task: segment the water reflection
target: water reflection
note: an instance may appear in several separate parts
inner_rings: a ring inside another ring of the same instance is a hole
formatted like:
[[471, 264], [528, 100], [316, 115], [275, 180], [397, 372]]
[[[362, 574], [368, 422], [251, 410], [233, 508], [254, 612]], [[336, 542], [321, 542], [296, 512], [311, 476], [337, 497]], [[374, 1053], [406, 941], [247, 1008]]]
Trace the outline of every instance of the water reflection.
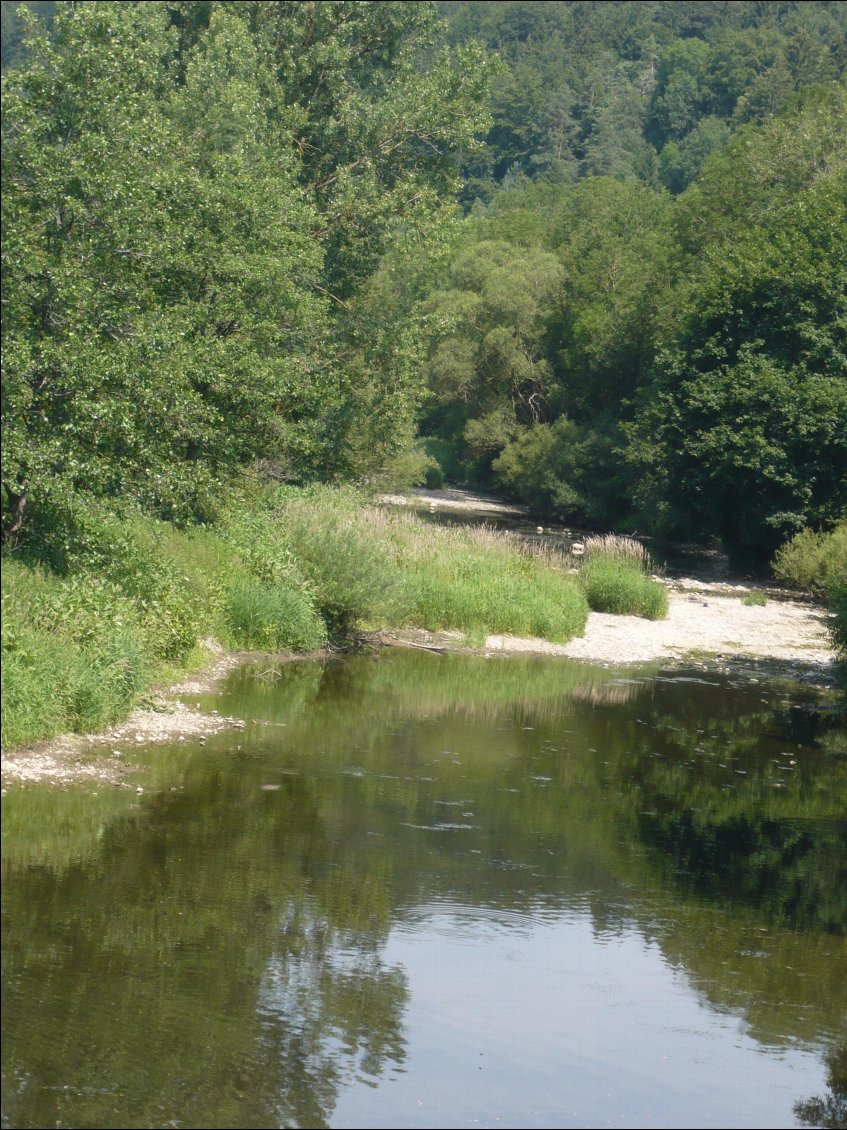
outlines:
[[796, 1103], [794, 1111], [801, 1124], [805, 1126], [822, 1127], [826, 1130], [843, 1130], [847, 1125], [847, 1043], [829, 1053], [826, 1059], [828, 1069], [827, 1094]]
[[[833, 743], [796, 741], [790, 725], [797, 694], [787, 686], [645, 672], [637, 677], [545, 660], [491, 660], [395, 653], [236, 672], [214, 706], [249, 720], [245, 732], [151, 754], [144, 797], [18, 792], [5, 798], [3, 1125], [225, 1126], [460, 1125], [458, 1120], [521, 1126], [622, 1124], [650, 1116], [650, 1125], [786, 1125], [799, 1098], [825, 1090], [821, 1050], [834, 1047], [847, 1017], [845, 898], [847, 764]], [[736, 1083], [716, 1095], [713, 1074]]]

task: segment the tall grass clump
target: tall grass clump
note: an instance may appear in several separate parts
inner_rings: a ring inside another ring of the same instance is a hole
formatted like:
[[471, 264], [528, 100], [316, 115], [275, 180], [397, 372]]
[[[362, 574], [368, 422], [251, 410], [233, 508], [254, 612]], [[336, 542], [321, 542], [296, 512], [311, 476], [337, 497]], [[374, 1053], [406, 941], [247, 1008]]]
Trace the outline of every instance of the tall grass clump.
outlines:
[[565, 569], [523, 552], [519, 543], [509, 536], [484, 528], [437, 528], [410, 517], [390, 520], [383, 543], [391, 547], [398, 567], [398, 578], [391, 617], [396, 626], [414, 626], [434, 630], [459, 630], [473, 639], [493, 632], [563, 642], [583, 633], [589, 610], [583, 596]]
[[341, 634], [382, 612], [395, 581], [395, 571], [363, 517], [365, 510], [363, 501], [354, 491], [315, 486], [304, 490], [280, 489], [255, 498], [249, 511], [232, 519], [227, 533], [252, 574], [261, 580], [276, 584], [282, 583], [306, 593], [332, 634]]
[[223, 620], [225, 639], [237, 646], [265, 651], [294, 650], [312, 650], [321, 647], [326, 639], [325, 625], [306, 594], [296, 589], [242, 575], [234, 578], [227, 588], [223, 608]]
[[668, 608], [668, 596], [665, 587], [651, 578], [652, 563], [646, 550], [637, 542], [629, 538], [609, 535], [604, 537], [588, 537], [585, 543], [585, 553], [579, 572], [579, 583], [592, 610], [615, 614], [634, 615], [653, 620], [665, 618]]
[[766, 593], [759, 591], [751, 591], [744, 594], [740, 599], [743, 606], [756, 606], [761, 607], [766, 606], [768, 602], [768, 598]]

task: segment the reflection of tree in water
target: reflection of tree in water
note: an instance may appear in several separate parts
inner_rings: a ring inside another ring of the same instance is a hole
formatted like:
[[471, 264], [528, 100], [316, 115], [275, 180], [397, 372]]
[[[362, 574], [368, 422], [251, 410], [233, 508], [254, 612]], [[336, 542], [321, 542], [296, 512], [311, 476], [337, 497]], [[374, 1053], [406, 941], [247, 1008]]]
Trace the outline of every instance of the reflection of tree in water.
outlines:
[[328, 922], [315, 918], [308, 922], [293, 913], [283, 929], [283, 946], [270, 958], [259, 993], [258, 1008], [262, 1029], [263, 1061], [274, 1066], [280, 1082], [268, 1094], [277, 1124], [285, 1126], [320, 1127], [327, 1125], [342, 1086], [364, 1076], [374, 1082], [388, 1063], [401, 1064], [405, 1054], [400, 1025], [407, 994], [406, 977], [399, 968], [386, 968], [375, 946], [368, 948], [334, 930]]
[[375, 1078], [403, 1058], [402, 1024], [407, 992], [404, 975], [380, 959], [387, 927], [381, 884], [361, 867], [357, 882], [345, 865], [322, 866], [332, 851], [325, 825], [308, 789], [296, 778], [278, 792], [262, 792], [259, 772], [207, 752], [199, 774], [187, 773], [183, 790], [147, 800], [143, 818], [128, 828], [118, 821], [103, 833], [100, 853], [86, 864], [54, 873], [40, 867], [18, 872], [4, 894], [4, 1005], [8, 1005], [3, 1043], [4, 1125], [326, 1126], [341, 1088], [357, 1077]]
[[825, 1130], [847, 1130], [847, 1042], [839, 1048], [833, 1049], [827, 1057], [828, 1077], [828, 1094], [797, 1102], [794, 1107], [794, 1113], [801, 1124], [812, 1127], [821, 1127]]
[[[226, 734], [186, 760], [162, 792], [146, 794], [134, 819], [113, 820], [74, 865], [8, 868], [4, 970], [11, 1020], [4, 1032], [5, 1126], [154, 1124], [324, 1127], [344, 1089], [358, 1079], [374, 1085], [402, 1061], [406, 980], [381, 957], [394, 921], [431, 901], [510, 912], [503, 921], [560, 915], [563, 905], [588, 908], [599, 936], [639, 927], [722, 1009], [741, 1009], [759, 1040], [817, 1039], [843, 1016], [843, 968], [822, 923], [838, 921], [845, 834], [833, 812], [847, 766], [824, 747], [805, 748], [791, 767], [761, 687], [728, 695], [725, 685], [634, 684], [536, 661], [504, 662], [395, 654], [292, 667], [272, 681], [239, 674], [219, 708], [263, 723], [248, 727], [233, 750]], [[761, 931], [771, 918], [788, 921], [792, 930]], [[796, 889], [812, 893], [795, 906]]]
[[724, 820], [703, 818], [699, 812], [643, 815], [639, 829], [644, 842], [662, 851], [663, 869], [673, 874], [676, 883], [696, 896], [720, 905], [734, 902], [759, 909], [769, 920], [796, 929], [842, 935], [847, 925], [847, 888], [844, 883], [847, 834], [836, 822], [804, 825], [790, 820], [772, 821], [751, 810], [750, 814], [727, 816]]
[[674, 689], [658, 681], [652, 698], [639, 702], [640, 724], [631, 730], [631, 764], [625, 770], [630, 781], [638, 786], [639, 804], [634, 816], [639, 838], [651, 851], [651, 862], [678, 886], [699, 899], [725, 906], [735, 904], [758, 909], [771, 922], [794, 929], [842, 935], [847, 927], [847, 831], [837, 799], [847, 785], [847, 762], [807, 730], [808, 744], [793, 746], [791, 752], [783, 752], [792, 742], [792, 718], [781, 702], [755, 699], [745, 711], [737, 694], [727, 710], [725, 687], [703, 684], [698, 693], [702, 715], [688, 719], [670, 693]]

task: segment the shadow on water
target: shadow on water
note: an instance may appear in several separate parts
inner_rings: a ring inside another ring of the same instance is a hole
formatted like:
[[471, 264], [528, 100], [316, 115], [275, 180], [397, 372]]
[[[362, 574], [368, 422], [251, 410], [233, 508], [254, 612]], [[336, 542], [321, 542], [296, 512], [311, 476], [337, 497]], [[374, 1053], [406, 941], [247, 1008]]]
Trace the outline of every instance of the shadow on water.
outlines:
[[[245, 731], [148, 752], [143, 794], [19, 791], [4, 798], [3, 1125], [21, 1127], [65, 1125], [188, 1126], [460, 1125], [472, 1118], [526, 1126], [620, 1124], [651, 1111], [654, 1125], [685, 1126], [697, 1110], [714, 1126], [776, 1126], [839, 1110], [837, 1042], [847, 1015], [847, 827], [844, 820], [847, 768], [838, 731], [799, 726], [795, 711], [816, 701], [816, 692], [781, 681], [651, 669], [623, 673], [540, 659], [486, 659], [394, 651], [278, 667], [268, 664], [236, 671], [210, 706], [246, 719]], [[676, 1083], [668, 1088], [660, 1071], [672, 1045]], [[797, 1100], [823, 1091], [826, 1051], [830, 1051], [830, 1098]]]

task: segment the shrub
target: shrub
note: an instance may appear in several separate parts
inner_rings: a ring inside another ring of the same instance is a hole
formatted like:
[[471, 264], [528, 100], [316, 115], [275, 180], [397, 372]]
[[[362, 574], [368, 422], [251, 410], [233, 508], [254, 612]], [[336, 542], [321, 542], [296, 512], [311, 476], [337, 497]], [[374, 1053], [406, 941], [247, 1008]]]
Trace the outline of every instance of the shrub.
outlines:
[[836, 652], [845, 674], [847, 676], [847, 578], [834, 583], [830, 590], [828, 600], [828, 605], [832, 614], [831, 624], [830, 628]]
[[101, 727], [123, 716], [150, 674], [143, 633], [133, 617], [133, 605], [111, 586], [87, 584], [79, 577], [62, 580], [15, 561], [5, 561], [3, 570], [2, 693], [3, 744], [20, 745], [67, 730], [88, 730]]
[[773, 572], [777, 578], [794, 588], [825, 595], [832, 586], [847, 577], [847, 520], [842, 520], [830, 532], [817, 532], [807, 529], [798, 533], [777, 551], [772, 563]]
[[577, 425], [563, 416], [551, 424], [538, 424], [520, 431], [503, 449], [492, 465], [495, 481], [512, 496], [538, 510], [571, 520], [576, 519], [599, 525], [609, 523], [620, 516], [622, 498], [624, 494], [619, 461], [613, 458], [615, 431], [607, 425], [596, 428]]
[[292, 571], [301, 573], [315, 607], [334, 634], [347, 631], [358, 622], [371, 617], [384, 605], [394, 581], [394, 570], [386, 559], [383, 546], [372, 536], [363, 520], [362, 500], [353, 492], [313, 486], [305, 491], [279, 491], [273, 499], [271, 514], [273, 530], [269, 531], [263, 551], [290, 562]]

